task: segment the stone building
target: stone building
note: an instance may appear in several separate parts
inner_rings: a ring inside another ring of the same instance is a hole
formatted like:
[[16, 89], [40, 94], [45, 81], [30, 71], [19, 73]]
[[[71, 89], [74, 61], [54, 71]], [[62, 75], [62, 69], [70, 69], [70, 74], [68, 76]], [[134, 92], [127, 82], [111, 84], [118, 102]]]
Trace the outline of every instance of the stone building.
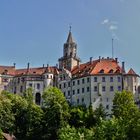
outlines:
[[63, 47], [63, 56], [58, 59], [59, 67], [55, 66], [50, 66], [34, 68], [30, 67], [30, 65], [28, 62], [27, 68], [21, 69], [16, 69], [15, 66], [4, 67], [4, 66], [0, 67], [0, 85], [2, 90], [8, 90], [13, 93], [18, 94], [22, 94], [26, 89], [30, 87], [33, 89], [34, 101], [36, 104], [41, 105], [43, 99], [41, 98], [43, 91], [46, 87], [53, 86], [60, 88], [68, 101], [69, 102], [74, 105], [86, 105], [87, 107], [91, 104], [95, 110], [101, 103], [105, 107], [106, 111], [110, 113], [112, 106], [112, 101], [114, 97], [115, 92], [125, 90], [129, 90], [134, 94], [136, 98], [136, 102], [139, 103], [139, 94], [138, 89], [140, 89], [138, 84], [138, 80], [139, 76], [134, 71], [132, 67], [127, 73], [125, 69], [125, 65], [124, 61], [120, 66], [118, 59], [111, 58], [107, 57], [107, 58], [100, 57], [96, 60], [92, 60], [92, 56], [89, 61], [85, 63], [81, 63], [81, 61], [77, 54], [77, 45], [73, 38], [71, 30], [69, 32], [68, 37]]

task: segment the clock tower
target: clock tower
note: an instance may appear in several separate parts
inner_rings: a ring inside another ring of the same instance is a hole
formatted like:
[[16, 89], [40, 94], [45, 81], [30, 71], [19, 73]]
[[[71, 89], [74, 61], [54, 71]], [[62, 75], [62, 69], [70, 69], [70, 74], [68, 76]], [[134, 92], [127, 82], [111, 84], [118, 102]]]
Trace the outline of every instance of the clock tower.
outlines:
[[63, 57], [59, 58], [59, 67], [60, 69], [64, 68], [70, 71], [74, 68], [72, 67], [79, 65], [80, 61], [80, 60], [77, 56], [77, 45], [74, 41], [72, 36], [71, 27], [70, 28], [67, 40], [63, 47]]

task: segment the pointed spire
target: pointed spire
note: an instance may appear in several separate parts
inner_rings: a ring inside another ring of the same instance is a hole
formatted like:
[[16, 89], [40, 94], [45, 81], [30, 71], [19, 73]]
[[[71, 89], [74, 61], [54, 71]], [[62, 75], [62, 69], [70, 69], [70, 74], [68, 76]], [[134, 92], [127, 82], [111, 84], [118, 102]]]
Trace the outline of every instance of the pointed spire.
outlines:
[[70, 25], [69, 29], [70, 27], [68, 36], [67, 41], [66, 43], [74, 43], [72, 35], [71, 30], [72, 27]]

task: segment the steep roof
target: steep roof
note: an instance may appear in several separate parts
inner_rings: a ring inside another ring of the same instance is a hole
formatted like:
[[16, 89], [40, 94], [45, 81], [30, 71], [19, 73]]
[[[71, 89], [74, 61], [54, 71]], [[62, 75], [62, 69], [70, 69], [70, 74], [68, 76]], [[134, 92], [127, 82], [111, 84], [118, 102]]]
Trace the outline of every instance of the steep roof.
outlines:
[[130, 75], [137, 75], [133, 69], [131, 68], [128, 72], [127, 74]]
[[119, 66], [117, 61], [113, 59], [108, 58], [106, 59], [100, 59], [85, 63], [75, 67], [74, 68], [72, 71], [72, 74], [74, 77], [79, 76], [93, 75], [104, 74], [113, 74], [120, 73], [122, 72], [122, 68]]
[[69, 31], [68, 38], [67, 37], [67, 42], [65, 43], [70, 43], [68, 44], [74, 43], [74, 42], [71, 31]]

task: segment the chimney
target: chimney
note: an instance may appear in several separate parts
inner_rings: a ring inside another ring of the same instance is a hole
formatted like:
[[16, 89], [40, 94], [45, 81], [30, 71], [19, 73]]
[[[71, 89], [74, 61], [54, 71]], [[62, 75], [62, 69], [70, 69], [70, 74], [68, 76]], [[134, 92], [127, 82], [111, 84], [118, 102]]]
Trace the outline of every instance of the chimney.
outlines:
[[101, 56], [99, 56], [99, 63], [101, 60]]
[[90, 57], [90, 64], [92, 64], [92, 57]]
[[58, 68], [58, 64], [56, 62], [56, 68]]
[[115, 60], [118, 64], [118, 58], [115, 58]]
[[122, 65], [122, 71], [124, 74], [125, 70], [125, 62], [123, 60]]
[[14, 67], [16, 66], [16, 63], [13, 63]]
[[27, 72], [28, 72], [30, 67], [30, 63], [28, 61], [27, 66]]

